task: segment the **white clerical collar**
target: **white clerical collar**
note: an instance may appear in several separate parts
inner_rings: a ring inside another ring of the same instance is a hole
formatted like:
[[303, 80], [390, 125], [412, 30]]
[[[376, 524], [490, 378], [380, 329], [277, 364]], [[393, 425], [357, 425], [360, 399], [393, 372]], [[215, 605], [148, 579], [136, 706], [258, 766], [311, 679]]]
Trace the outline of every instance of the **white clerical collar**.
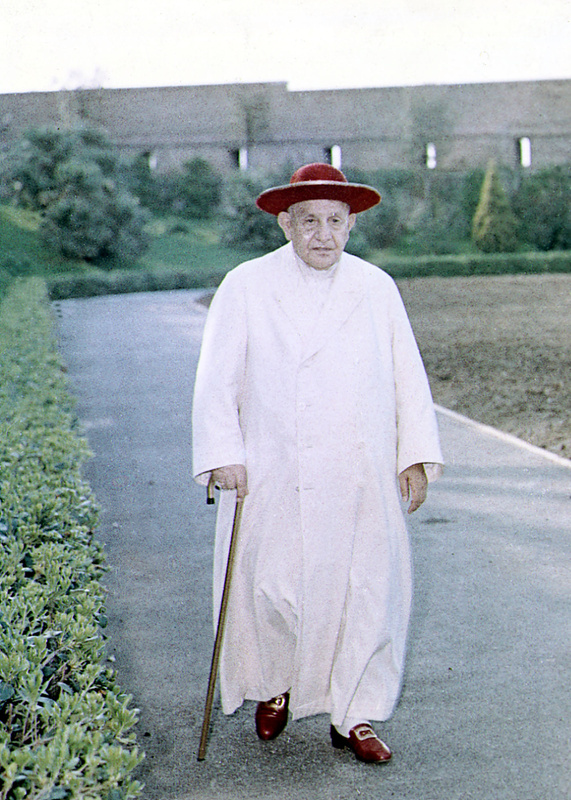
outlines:
[[317, 269], [307, 264], [294, 250], [294, 256], [296, 263], [304, 278], [317, 281], [321, 280], [325, 281], [332, 280], [339, 264], [339, 260], [327, 269]]

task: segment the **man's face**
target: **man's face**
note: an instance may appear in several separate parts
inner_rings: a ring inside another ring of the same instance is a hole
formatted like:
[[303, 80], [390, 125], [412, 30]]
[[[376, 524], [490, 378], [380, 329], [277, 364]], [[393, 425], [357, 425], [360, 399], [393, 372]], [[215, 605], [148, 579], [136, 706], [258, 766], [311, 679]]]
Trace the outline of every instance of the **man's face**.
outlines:
[[339, 201], [325, 200], [312, 200], [294, 204], [285, 212], [278, 214], [278, 222], [288, 240], [292, 242], [295, 252], [307, 265], [318, 270], [327, 269], [335, 264], [341, 256], [356, 218], [350, 211], [349, 206]]

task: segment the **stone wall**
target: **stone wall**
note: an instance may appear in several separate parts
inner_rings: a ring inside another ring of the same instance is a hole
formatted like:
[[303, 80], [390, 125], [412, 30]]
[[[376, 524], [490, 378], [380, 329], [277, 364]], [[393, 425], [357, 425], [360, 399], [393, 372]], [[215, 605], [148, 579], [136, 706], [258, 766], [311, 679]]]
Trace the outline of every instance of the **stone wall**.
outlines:
[[32, 93], [0, 95], [0, 148], [6, 150], [27, 128], [45, 125], [68, 127], [81, 124], [102, 127], [127, 154], [147, 153], [161, 172], [181, 165], [194, 156], [203, 156], [221, 171], [245, 167], [273, 170], [328, 158], [332, 147], [340, 148], [342, 166], [371, 170], [380, 168], [427, 167], [427, 146], [431, 146], [432, 167], [454, 171], [484, 165], [492, 158], [510, 167], [520, 164], [519, 140], [530, 140], [532, 169], [571, 162], [571, 80], [296, 92], [290, 92], [285, 83], [247, 84], [154, 88], [80, 90], [73, 92]]

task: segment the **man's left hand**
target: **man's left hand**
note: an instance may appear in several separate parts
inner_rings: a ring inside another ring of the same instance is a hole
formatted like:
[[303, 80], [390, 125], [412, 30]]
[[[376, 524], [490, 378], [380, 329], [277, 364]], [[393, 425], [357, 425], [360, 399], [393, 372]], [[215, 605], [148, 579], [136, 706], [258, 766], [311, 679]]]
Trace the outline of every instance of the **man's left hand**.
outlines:
[[412, 465], [399, 474], [399, 480], [401, 495], [404, 502], [411, 500], [407, 513], [411, 514], [419, 508], [426, 499], [428, 483], [423, 463]]

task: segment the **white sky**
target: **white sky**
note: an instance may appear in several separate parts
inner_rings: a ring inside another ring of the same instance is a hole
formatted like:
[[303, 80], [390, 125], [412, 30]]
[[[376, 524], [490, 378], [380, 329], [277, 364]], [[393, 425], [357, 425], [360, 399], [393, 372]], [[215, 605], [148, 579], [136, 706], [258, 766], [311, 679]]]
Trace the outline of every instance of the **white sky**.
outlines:
[[283, 0], [48, 0], [0, 0], [0, 93], [79, 88], [215, 84], [219, 83], [285, 81], [291, 89], [311, 89], [571, 78], [571, 0]]

